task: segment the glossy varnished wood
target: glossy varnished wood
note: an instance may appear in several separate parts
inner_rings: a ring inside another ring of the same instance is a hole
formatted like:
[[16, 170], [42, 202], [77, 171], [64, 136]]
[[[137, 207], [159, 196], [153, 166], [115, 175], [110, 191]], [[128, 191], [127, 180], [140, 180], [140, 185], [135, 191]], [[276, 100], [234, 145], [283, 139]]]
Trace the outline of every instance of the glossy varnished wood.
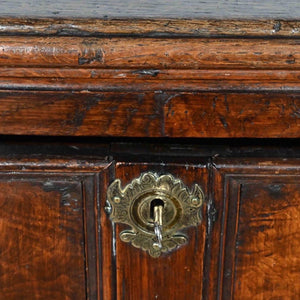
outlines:
[[217, 93], [206, 94], [202, 93], [194, 94], [186, 94], [170, 96], [164, 110], [165, 114], [165, 122], [164, 127], [166, 136], [196, 137], [282, 137], [286, 135], [290, 136], [299, 137], [300, 131], [300, 121], [299, 117], [300, 99], [298, 94], [278, 94], [274, 93], [258, 94], [232, 93], [217, 94]]
[[[295, 300], [299, 298], [299, 214], [299, 174], [300, 100], [300, 26], [297, 9], [299, 2], [243, 1], [196, 1], [152, 2], [148, 4], [124, 1], [116, 6], [110, 1], [79, 1], [50, 1], [46, 0], [32, 5], [26, 1], [12, 10], [20, 0], [1, 3], [0, 23], [0, 157], [0, 212], [0, 299], [44, 299], [133, 300], [172, 299], [176, 300], [279, 299]], [[144, 252], [120, 241], [119, 234], [125, 227], [111, 223], [104, 211], [107, 187], [116, 178], [121, 179], [123, 186], [147, 170], [160, 174], [171, 173], [189, 186], [198, 183], [206, 193], [202, 224], [185, 232], [189, 238], [188, 244], [173, 252], [154, 259]], [[215, 4], [232, 10], [208, 10]], [[260, 146], [256, 147], [257, 138], [265, 138]], [[136, 18], [118, 18], [123, 14]], [[236, 14], [241, 20], [229, 19]], [[19, 18], [1, 17], [13, 14]], [[3, 135], [10, 135], [9, 143]], [[162, 18], [152, 19], [159, 14]]]
[[[72, 299], [84, 299], [86, 294], [85, 287], [84, 256], [84, 247], [82, 211], [82, 199], [78, 197], [81, 188], [80, 184], [72, 182], [64, 184], [55, 182], [57, 189], [73, 190], [68, 199], [60, 200], [59, 191], [47, 192], [36, 178], [27, 181], [10, 177], [0, 183], [1, 215], [1, 265], [0, 278], [1, 286], [0, 297], [8, 299]], [[54, 183], [49, 181], [49, 185]]]
[[149, 137], [253, 137], [284, 137], [295, 138], [300, 137], [300, 119], [299, 115], [300, 105], [299, 93], [242, 93], [166, 92], [85, 92], [11, 91], [0, 92], [0, 134], [16, 134], [82, 136]]
[[[186, 232], [189, 240], [188, 244], [177, 250], [169, 254], [164, 254], [158, 258], [152, 258], [149, 254], [126, 243], [122, 242], [118, 236], [121, 228], [117, 225], [116, 234], [116, 299], [128, 299], [132, 300], [147, 299], [172, 299], [177, 300], [188, 299], [202, 299], [203, 274], [205, 241], [206, 213], [206, 205], [204, 205], [203, 212], [203, 222], [196, 228], [192, 228]], [[116, 177], [122, 180], [122, 185], [126, 184], [136, 177], [139, 177], [142, 172], [149, 171], [157, 172], [159, 174], [170, 174], [181, 179], [186, 185], [191, 186], [196, 183], [200, 185], [206, 193], [208, 180], [208, 174], [205, 164], [189, 165], [172, 164], [130, 163], [118, 163], [116, 169]]]
[[[2, 19], [3, 25], [0, 40], [0, 77], [1, 101], [0, 106], [1, 118], [0, 134], [9, 134], [82, 136], [147, 137], [204, 137], [208, 138], [233, 137], [299, 138], [299, 41], [294, 38], [299, 24], [295, 20], [291, 23], [267, 20], [263, 21], [227, 21], [221, 26], [216, 20], [175, 20], [168, 22], [164, 20], [137, 20], [133, 23], [129, 20], [95, 20], [95, 27], [91, 28], [91, 20], [54, 20], [51, 24], [51, 19], [29, 20], [22, 26], [22, 19], [7, 19]], [[257, 24], [262, 27], [256, 30]]]
[[299, 37], [300, 33], [300, 24], [299, 20], [258, 19], [249, 20], [237, 19], [197, 19], [169, 18], [149, 19], [141, 18], [137, 19], [123, 18], [104, 19], [92, 18], [87, 18], [83, 19], [77, 18], [32, 18], [28, 17], [24, 18], [8, 18], [0, 17], [0, 34], [5, 35], [12, 35], [51, 36], [92, 36], [96, 37], [105, 36], [130, 36], [157, 37], [214, 37], [218, 36], [222, 37], [227, 36], [234, 37], [262, 37], [266, 36], [275, 37]]
[[31, 159], [15, 160], [3, 158], [0, 162], [0, 168], [1, 172], [0, 181], [1, 190], [0, 195], [0, 225], [1, 229], [0, 250], [1, 254], [0, 259], [0, 299], [96, 299], [100, 294], [101, 269], [97, 265], [102, 266], [98, 261], [97, 257], [102, 247], [100, 242], [96, 243], [98, 239], [97, 200], [97, 190], [100, 188], [98, 174], [108, 166], [105, 162], [84, 162], [79, 160], [51, 159], [42, 160], [38, 159]]
[[[300, 195], [299, 176], [299, 160], [266, 160], [259, 159], [229, 160], [219, 159], [213, 164], [214, 176], [214, 183], [212, 200], [218, 212], [216, 223], [212, 235], [211, 276], [216, 278], [211, 281], [210, 297], [214, 299], [296, 299], [299, 295], [299, 271], [300, 267], [299, 252], [299, 200]], [[214, 290], [213, 286], [219, 282], [218, 290]]]
[[141, 38], [133, 37], [119, 38], [115, 37], [107, 38], [60, 37], [2, 36], [0, 40], [0, 66], [12, 66], [41, 67], [45, 66], [58, 67], [90, 67], [113, 68], [176, 69], [237, 68], [264, 69], [299, 69], [300, 46], [298, 40], [290, 39], [283, 40], [279, 39], [257, 39], [201, 38], [197, 39], [193, 38]]

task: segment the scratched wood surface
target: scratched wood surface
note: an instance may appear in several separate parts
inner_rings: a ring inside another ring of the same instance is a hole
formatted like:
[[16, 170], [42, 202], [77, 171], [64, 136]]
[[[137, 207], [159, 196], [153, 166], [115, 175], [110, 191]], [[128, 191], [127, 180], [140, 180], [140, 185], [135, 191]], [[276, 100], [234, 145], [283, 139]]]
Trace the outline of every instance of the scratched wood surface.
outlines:
[[209, 39], [177, 38], [173, 39], [161, 38], [93, 38], [71, 37], [39, 37], [3, 36], [0, 40], [0, 67], [54, 67], [106, 68], [117, 69], [185, 69], [262, 69], [299, 69], [300, 61], [300, 45], [298, 39], [229, 39], [215, 38]]
[[0, 96], [1, 101], [0, 106], [0, 134], [21, 135], [80, 136], [148, 137], [199, 137], [211, 138], [216, 137], [223, 138], [234, 137], [295, 138], [300, 138], [300, 123], [299, 119], [300, 101], [299, 93], [258, 92], [254, 93], [212, 92], [123, 92], [76, 92], [62, 91], [58, 92], [36, 91], [1, 91]]
[[[206, 207], [204, 204], [203, 211], [203, 220], [201, 224], [195, 228], [191, 228], [187, 233], [189, 240], [188, 244], [173, 252], [174, 253], [164, 254], [158, 258], [153, 258], [147, 253], [128, 244], [121, 241], [119, 237], [120, 230], [124, 229], [118, 224], [116, 230], [116, 282], [115, 299], [133, 300], [148, 299], [172, 299], [176, 300], [191, 299], [198, 300], [202, 299], [204, 275], [203, 275], [205, 243], [206, 235], [205, 230], [207, 221], [206, 216]], [[139, 163], [119, 163], [116, 167], [116, 178], [121, 179], [123, 187], [133, 179], [140, 176], [141, 172], [153, 171], [161, 175], [170, 173], [175, 177], [180, 178], [187, 186], [191, 187], [196, 183], [200, 185], [204, 192], [207, 193], [208, 173], [204, 159], [202, 164], [199, 160], [197, 165], [192, 164], [188, 165], [172, 163], [168, 164]]]
[[213, 0], [209, 1], [185, 0], [164, 1], [162, 0], [148, 1], [128, 0], [124, 1], [112, 0], [100, 0], [102, 1], [90, 0], [85, 1], [79, 0], [64, 0], [56, 1], [46, 0], [36, 1], [28, 0], [24, 1], [18, 0], [5, 0], [1, 2], [1, 15], [11, 16], [56, 17], [66, 16], [67, 17], [95, 17], [99, 18], [124, 17], [173, 17], [178, 18], [187, 17], [212, 19], [213, 18], [243, 18], [247, 19], [268, 18], [283, 18], [294, 19], [300, 17], [300, 3], [296, 0], [268, 0], [264, 1], [256, 0], [251, 1], [243, 0]]
[[[299, 280], [300, 272], [299, 218], [300, 210], [299, 202], [300, 198], [300, 187], [299, 183], [300, 169], [299, 160], [279, 159], [275, 160], [269, 159], [216, 159], [213, 167], [214, 171], [214, 193], [211, 199], [219, 212], [212, 236], [211, 268], [210, 297], [221, 299], [298, 299], [300, 292]], [[217, 289], [213, 290], [215, 279], [221, 283]]]
[[[219, 30], [216, 21], [201, 21], [202, 34], [207, 27], [209, 39], [200, 35], [196, 37], [155, 37], [135, 36], [143, 24], [148, 24], [144, 32], [150, 32], [151, 26], [144, 20], [132, 29], [130, 23], [122, 23], [126, 28], [115, 32], [118, 23], [110, 22], [103, 31], [107, 34], [114, 32], [115, 36], [83, 36], [86, 28], [88, 35], [93, 34], [91, 23], [81, 23], [74, 36], [60, 36], [59, 29], [50, 26], [50, 20], [30, 21], [22, 27], [20, 20], [5, 19], [3, 35], [0, 39], [0, 57], [1, 121], [0, 134], [8, 134], [86, 136], [143, 137], [235, 137], [298, 138], [300, 133], [299, 110], [299, 70], [300, 52], [298, 39], [293, 38], [298, 26], [295, 20], [289, 28], [287, 22], [262, 21], [263, 31], [253, 32], [254, 22], [249, 32], [256, 38], [236, 37], [243, 32], [241, 28], [234, 33], [235, 37], [228, 37], [235, 26], [230, 20], [221, 31], [226, 37], [217, 37], [213, 34]], [[191, 22], [181, 31], [190, 34], [196, 23]], [[282, 35], [289, 38], [272, 38], [271, 28], [276, 33], [282, 31]], [[61, 25], [56, 19], [55, 26], [67, 25], [72, 28], [70, 21], [63, 20]], [[157, 21], [153, 27], [163, 27], [163, 21]], [[176, 27], [175, 20], [166, 26]], [[182, 30], [170, 29], [170, 34]], [[99, 19], [97, 30], [101, 28]], [[47, 31], [55, 36], [47, 36]], [[66, 35], [73, 35], [69, 30]], [[123, 32], [124, 36], [117, 35]]]
[[[106, 165], [104, 161], [89, 162], [70, 159], [47, 159], [45, 155], [43, 159], [14, 159], [2, 157], [0, 161], [0, 230], [0, 298], [13, 300], [26, 299], [96, 299], [101, 293], [100, 287], [104, 286], [100, 274], [105, 266], [97, 260], [101, 246], [96, 229], [98, 220], [95, 214], [97, 208], [97, 200], [95, 192], [99, 188], [104, 188], [101, 180], [96, 185], [97, 173], [105, 169]], [[109, 258], [105, 261], [109, 264]]]
[[132, 19], [128, 18], [120, 19], [101, 19], [55, 18], [3, 17], [0, 16], [0, 35], [6, 35], [10, 34], [38, 36], [82, 36], [87, 37], [92, 36], [96, 37], [103, 36], [129, 36], [156, 37], [200, 37], [233, 36], [248, 37], [271, 36], [298, 37], [300, 34], [300, 21], [295, 19], [279, 20], [275, 18], [271, 19], [257, 19], [251, 20], [233, 19], [225, 19], [221, 21], [214, 19], [184, 19], [180, 18]]

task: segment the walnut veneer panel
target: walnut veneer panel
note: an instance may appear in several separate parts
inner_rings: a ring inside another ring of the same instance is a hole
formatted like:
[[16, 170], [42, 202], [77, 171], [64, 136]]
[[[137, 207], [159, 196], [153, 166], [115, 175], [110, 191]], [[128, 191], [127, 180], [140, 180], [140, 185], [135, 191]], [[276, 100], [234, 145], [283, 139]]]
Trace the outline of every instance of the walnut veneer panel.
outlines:
[[234, 299], [254, 299], [278, 297], [278, 298], [295, 299], [300, 295], [300, 286], [298, 285], [300, 274], [300, 224], [298, 221], [300, 217], [300, 185], [299, 181], [300, 177], [299, 175], [292, 178], [277, 178], [270, 182], [253, 181], [242, 185], [240, 188], [241, 198], [239, 205], [240, 209], [238, 217], [238, 235], [236, 239], [236, 254], [235, 281], [233, 293], [238, 296]]
[[5, 134], [85, 136], [154, 137], [266, 137], [291, 137], [295, 138], [300, 137], [300, 97], [298, 93], [245, 93], [165, 92], [85, 92], [54, 92], [6, 91], [0, 93], [0, 133]]
[[[26, 37], [20, 28], [19, 36], [8, 32], [0, 38], [0, 115], [0, 134], [34, 135], [94, 136], [135, 137], [187, 137], [224, 138], [231, 137], [296, 138], [300, 137], [299, 104], [299, 72], [300, 42], [285, 31], [286, 38], [272, 39], [270, 33], [257, 32], [259, 38], [215, 37], [213, 31], [218, 29], [215, 23], [203, 23], [204, 28], [208, 28], [210, 38], [173, 37], [171, 32], [163, 37], [134, 36], [130, 29], [129, 23], [117, 34], [111, 22], [105, 30], [105, 35], [91, 37], [79, 36], [78, 32], [72, 37], [70, 32], [64, 37], [54, 30], [54, 36], [45, 36], [42, 30], [49, 20], [41, 24], [34, 20]], [[80, 30], [91, 32], [90, 23], [80, 23]], [[8, 28], [7, 22], [12, 22], [12, 32], [18, 34], [18, 26], [11, 20], [7, 20], [4, 27]], [[225, 31], [230, 35], [231, 24]], [[187, 24], [187, 32], [193, 24]]]
[[[64, 183], [59, 179], [42, 183], [37, 179], [18, 179], [10, 177], [4, 181], [1, 177], [0, 188], [0, 224], [1, 237], [0, 242], [1, 262], [0, 279], [1, 285], [0, 298], [7, 299], [85, 299], [84, 243], [81, 188], [80, 183], [72, 182]], [[61, 195], [61, 188], [65, 194]]]
[[270, 160], [247, 159], [237, 160], [217, 160], [214, 166], [214, 202], [219, 212], [213, 234], [211, 274], [219, 278], [220, 285], [216, 291], [211, 290], [210, 294], [219, 299], [297, 299], [300, 293], [299, 285], [300, 271], [299, 217], [300, 211], [300, 187], [299, 183], [300, 173], [299, 160], [288, 160], [284, 159]]
[[[97, 210], [99, 201], [98, 192], [106, 181], [108, 164], [104, 162], [93, 162], [56, 159], [37, 160], [33, 159], [13, 160], [8, 159], [0, 161], [0, 285], [0, 298], [12, 300], [27, 299], [74, 299], [78, 300], [95, 299], [104, 293], [105, 285], [108, 281], [102, 277], [104, 271], [108, 277], [110, 272], [106, 264], [110, 263], [109, 259], [100, 263], [98, 253], [105, 253], [105, 248], [110, 246], [102, 246], [102, 239], [96, 229], [101, 223]], [[101, 178], [98, 176], [102, 172]]]
[[[158, 258], [153, 258], [147, 253], [128, 244], [121, 241], [119, 237], [120, 230], [125, 229], [124, 227], [117, 224], [116, 233], [116, 299], [140, 300], [141, 299], [172, 299], [176, 300], [189, 299], [202, 299], [203, 285], [204, 276], [203, 275], [205, 242], [206, 234], [205, 230], [207, 221], [206, 216], [206, 206], [203, 209], [203, 220], [201, 224], [186, 231], [189, 240], [187, 244], [176, 250], [170, 253], [164, 254]], [[139, 177], [142, 172], [151, 171], [161, 174], [172, 174], [174, 177], [179, 178], [189, 187], [193, 186], [195, 183], [199, 184], [205, 193], [207, 192], [208, 174], [205, 164], [189, 165], [184, 165], [172, 163], [167, 164], [141, 163], [118, 163], [116, 167], [116, 177], [121, 179], [123, 187], [136, 177]]]

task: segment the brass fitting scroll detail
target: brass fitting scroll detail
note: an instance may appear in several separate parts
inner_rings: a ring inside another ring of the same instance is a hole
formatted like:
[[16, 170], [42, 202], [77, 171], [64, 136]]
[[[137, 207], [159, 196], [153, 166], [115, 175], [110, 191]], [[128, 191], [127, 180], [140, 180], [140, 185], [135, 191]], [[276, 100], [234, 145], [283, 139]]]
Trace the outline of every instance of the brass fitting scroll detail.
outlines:
[[164, 175], [160, 176], [152, 172], [148, 172], [135, 179], [123, 189], [121, 187], [121, 182], [118, 178], [108, 187], [105, 211], [110, 215], [111, 222], [126, 224], [132, 229], [124, 230], [120, 233], [120, 239], [124, 242], [130, 243], [135, 247], [146, 251], [153, 257], [158, 257], [163, 253], [169, 252], [187, 243], [188, 237], [179, 231], [188, 227], [199, 225], [201, 221], [201, 209], [204, 199], [204, 195], [202, 190], [196, 183], [191, 191], [186, 187], [180, 179], [176, 179], [171, 175]]

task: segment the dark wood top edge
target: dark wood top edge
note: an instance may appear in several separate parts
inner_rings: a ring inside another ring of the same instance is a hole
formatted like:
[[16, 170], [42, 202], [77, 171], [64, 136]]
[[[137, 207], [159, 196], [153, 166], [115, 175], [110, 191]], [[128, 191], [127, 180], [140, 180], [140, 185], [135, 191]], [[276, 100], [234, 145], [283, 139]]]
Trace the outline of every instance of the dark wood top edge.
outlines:
[[42, 18], [0, 17], [0, 35], [11, 35], [74, 36], [109, 36], [113, 35], [118, 36], [123, 36], [171, 37], [185, 36], [190, 37], [230, 36], [255, 37], [300, 37], [300, 19], [258, 19], [254, 20], [238, 19], [203, 19], [181, 18], [109, 18], [105, 19], [91, 18]]

